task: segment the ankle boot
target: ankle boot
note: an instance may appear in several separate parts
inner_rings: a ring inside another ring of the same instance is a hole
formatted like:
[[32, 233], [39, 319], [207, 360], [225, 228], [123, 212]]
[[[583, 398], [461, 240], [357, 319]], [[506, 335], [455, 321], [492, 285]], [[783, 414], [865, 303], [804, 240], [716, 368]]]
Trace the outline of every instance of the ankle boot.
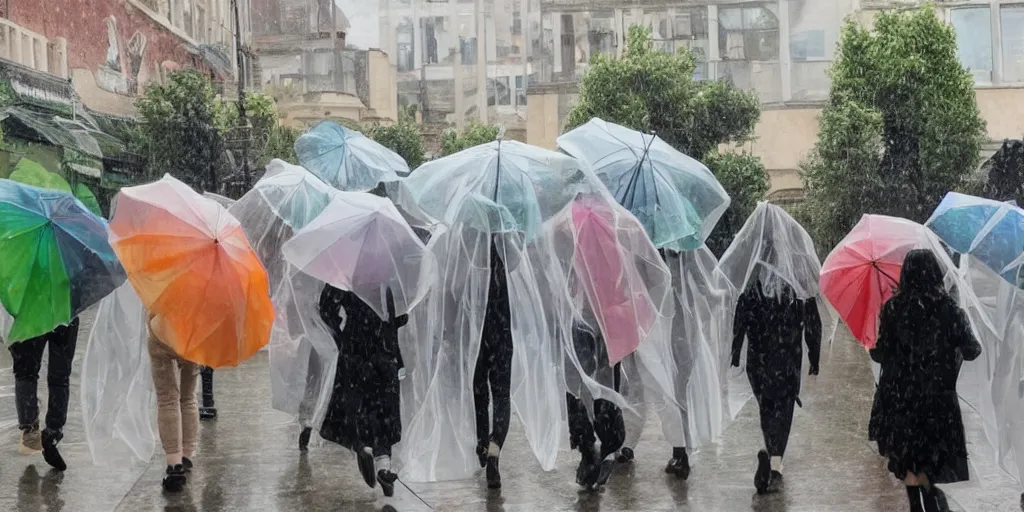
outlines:
[[665, 468], [665, 472], [683, 480], [687, 479], [690, 473], [691, 469], [688, 462], [688, 458], [685, 447], [674, 447], [672, 458]]

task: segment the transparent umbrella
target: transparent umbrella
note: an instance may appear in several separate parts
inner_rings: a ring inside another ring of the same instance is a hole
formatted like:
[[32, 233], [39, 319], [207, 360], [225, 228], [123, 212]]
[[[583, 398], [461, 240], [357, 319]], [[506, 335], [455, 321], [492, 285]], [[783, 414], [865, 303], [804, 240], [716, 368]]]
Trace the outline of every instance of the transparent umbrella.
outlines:
[[402, 157], [357, 131], [351, 130], [331, 121], [323, 121], [297, 139], [294, 147], [301, 165], [333, 187], [346, 191], [368, 191], [374, 189], [380, 183], [394, 181], [409, 174], [410, 169]]

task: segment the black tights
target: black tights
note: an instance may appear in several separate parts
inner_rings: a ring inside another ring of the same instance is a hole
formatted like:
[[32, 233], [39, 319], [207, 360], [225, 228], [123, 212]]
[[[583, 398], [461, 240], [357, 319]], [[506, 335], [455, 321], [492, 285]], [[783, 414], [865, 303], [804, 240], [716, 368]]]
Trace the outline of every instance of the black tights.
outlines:
[[592, 423], [584, 403], [581, 399], [570, 393], [566, 393], [568, 412], [571, 446], [586, 449], [593, 446], [598, 438], [601, 442], [600, 460], [617, 451], [623, 446], [625, 439], [625, 428], [623, 415], [621, 409], [609, 401], [602, 399], [594, 400], [594, 419]]
[[792, 424], [796, 397], [787, 397], [781, 398], [755, 395], [759, 406], [761, 428], [767, 450], [770, 456], [783, 456], [787, 446]]
[[[513, 348], [510, 332], [491, 337], [484, 333], [474, 373], [473, 384], [478, 446], [486, 448], [490, 442], [494, 442], [501, 449], [509, 431], [511, 412], [511, 371]], [[489, 413], [490, 400], [493, 396], [493, 419]]]

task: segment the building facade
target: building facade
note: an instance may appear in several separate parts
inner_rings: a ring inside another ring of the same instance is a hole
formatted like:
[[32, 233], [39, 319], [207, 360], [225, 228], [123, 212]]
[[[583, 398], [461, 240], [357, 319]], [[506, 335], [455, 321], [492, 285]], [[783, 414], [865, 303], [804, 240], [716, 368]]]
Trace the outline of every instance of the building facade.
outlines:
[[[234, 31], [235, 24], [230, 0], [61, 0], [44, 2], [35, 0], [0, 0], [0, 57], [34, 69], [72, 80], [76, 93], [86, 105], [99, 111], [121, 115], [134, 115], [134, 101], [148, 83], [162, 82], [168, 72], [185, 67], [202, 69], [224, 83], [234, 81], [237, 67]], [[243, 45], [248, 41], [248, 0], [239, 0]], [[250, 59], [244, 59], [243, 68], [250, 68]]]
[[351, 120], [360, 123], [391, 123], [397, 119], [397, 102], [396, 75], [388, 57], [382, 50], [354, 48], [346, 44], [346, 35], [350, 25], [342, 9], [330, 0], [251, 0], [253, 4], [253, 44], [258, 58], [260, 87], [276, 99], [283, 124], [298, 127], [307, 127], [323, 119]]
[[[760, 156], [772, 176], [772, 199], [799, 199], [802, 188], [797, 169], [818, 139], [818, 116], [829, 92], [828, 72], [844, 20], [851, 17], [868, 24], [881, 9], [914, 6], [925, 2], [882, 0], [675, 0], [541, 0], [542, 45], [534, 60], [538, 70], [538, 81], [530, 88], [527, 138], [530, 143], [553, 148], [567, 113], [576, 99], [576, 82], [585, 70], [590, 57], [594, 52], [622, 55], [626, 30], [637, 22], [651, 28], [656, 45], [672, 52], [684, 48], [692, 51], [698, 61], [696, 79], [728, 78], [741, 87], [756, 92], [762, 103], [762, 114], [752, 142], [740, 149]], [[957, 31], [960, 60], [975, 75], [978, 102], [993, 141], [1022, 136], [1024, 125], [1024, 3], [1008, 0], [960, 0], [936, 3], [936, 14], [952, 24]]]
[[503, 124], [512, 136], [525, 135], [526, 119], [526, 92], [528, 84], [536, 78], [530, 56], [539, 43], [540, 15], [538, 0], [380, 0], [380, 41], [397, 71], [399, 101], [400, 105], [416, 105], [425, 123], [462, 125], [468, 121]]

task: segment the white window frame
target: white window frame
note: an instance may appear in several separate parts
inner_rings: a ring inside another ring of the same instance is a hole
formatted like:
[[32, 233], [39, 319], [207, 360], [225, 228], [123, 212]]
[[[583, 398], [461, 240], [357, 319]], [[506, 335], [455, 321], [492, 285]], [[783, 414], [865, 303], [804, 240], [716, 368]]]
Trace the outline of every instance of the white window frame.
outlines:
[[1024, 28], [1002, 27], [1001, 10], [1005, 7], [1019, 7], [1024, 8], [1024, 3], [1020, 0], [962, 0], [947, 3], [942, 6], [943, 20], [948, 24], [952, 24], [952, 12], [957, 9], [968, 8], [989, 7], [992, 27], [991, 34], [992, 59], [993, 57], [991, 83], [975, 83], [976, 88], [991, 88], [1024, 87], [1024, 75], [1017, 81], [1009, 82], [1005, 80], [1005, 75], [1002, 42], [1002, 35], [1004, 30], [1024, 30]]

